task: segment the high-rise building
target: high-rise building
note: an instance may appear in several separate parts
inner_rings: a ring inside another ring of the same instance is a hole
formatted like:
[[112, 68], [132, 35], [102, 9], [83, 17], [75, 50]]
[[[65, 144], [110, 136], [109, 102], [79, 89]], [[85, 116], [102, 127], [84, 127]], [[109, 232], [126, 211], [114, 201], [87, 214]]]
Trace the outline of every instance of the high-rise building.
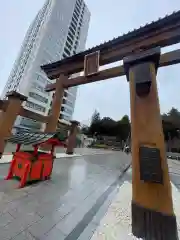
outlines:
[[[45, 4], [39, 12], [30, 26], [27, 32], [18, 57], [15, 62], [2, 94], [2, 98], [4, 99], [8, 91], [14, 90], [28, 96], [28, 101], [24, 104], [24, 108], [43, 115], [47, 115], [50, 110], [52, 102], [53, 92], [47, 94], [44, 90], [45, 87], [50, 81], [40, 67], [42, 65], [62, 59], [84, 50], [89, 27], [90, 13], [84, 1], [82, 0], [46, 0]], [[65, 121], [71, 121], [75, 105], [77, 90], [76, 86], [65, 91], [60, 116], [61, 119]], [[36, 130], [42, 127], [41, 123], [19, 116], [16, 121], [15, 126], [33, 129]]]

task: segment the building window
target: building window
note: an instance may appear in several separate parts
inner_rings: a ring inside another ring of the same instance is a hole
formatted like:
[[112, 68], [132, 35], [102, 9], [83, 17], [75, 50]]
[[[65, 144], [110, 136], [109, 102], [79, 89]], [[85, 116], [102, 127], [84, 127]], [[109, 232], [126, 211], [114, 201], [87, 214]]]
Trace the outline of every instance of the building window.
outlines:
[[80, 9], [81, 7], [81, 5], [77, 0], [76, 4]]
[[74, 16], [76, 13], [77, 18], [78, 18], [80, 14], [76, 8], [74, 11]]
[[76, 26], [72, 23], [74, 22], [71, 22], [71, 26], [75, 32], [76, 30], [77, 24]]
[[75, 27], [76, 29], [77, 25], [77, 22], [72, 16], [71, 25], [72, 23]]
[[69, 28], [69, 29], [73, 35], [75, 35], [75, 31], [72, 27], [71, 25]]
[[66, 120], [67, 121], [71, 120], [69, 119], [71, 118], [62, 114], [60, 114], [59, 118], [62, 119]]
[[72, 110], [69, 109], [65, 107], [63, 107], [62, 106], [61, 111], [69, 114], [72, 114]]
[[67, 58], [68, 57], [66, 53], [63, 53], [62, 57], [65, 58]]
[[36, 129], [40, 129], [42, 124], [41, 123], [34, 120], [33, 120], [26, 118], [22, 118], [21, 123], [20, 121], [20, 125], [26, 127]]
[[65, 46], [64, 51], [68, 56], [70, 56], [70, 52]]
[[67, 121], [71, 120], [70, 119], [70, 117], [63, 115], [63, 119]]
[[73, 19], [74, 17], [77, 22], [78, 20], [78, 18], [75, 14], [74, 12], [73, 17]]
[[62, 104], [67, 105], [71, 107], [73, 107], [73, 103], [67, 99], [63, 99], [63, 100]]
[[44, 88], [35, 82], [33, 82], [32, 87], [40, 91], [40, 92], [44, 92]]
[[48, 103], [48, 99], [44, 97], [43, 97], [38, 94], [31, 92], [30, 91], [29, 96], [39, 101], [44, 103]]
[[37, 81], [38, 81], [42, 83], [47, 83], [47, 80], [43, 78], [43, 77], [38, 75], [37, 77]]
[[73, 40], [72, 42], [71, 37], [70, 39], [68, 35], [67, 38], [67, 39], [70, 44], [73, 44]]
[[74, 37], [74, 36], [69, 30], [68, 35], [69, 36], [70, 36], [73, 41]]
[[68, 97], [66, 96], [68, 95], [66, 91], [64, 93], [64, 97]]
[[34, 103], [30, 101], [27, 101], [26, 104], [27, 107], [37, 110], [41, 112], [45, 112], [46, 108]]
[[71, 50], [72, 48], [72, 47], [67, 41], [66, 43], [66, 47]]

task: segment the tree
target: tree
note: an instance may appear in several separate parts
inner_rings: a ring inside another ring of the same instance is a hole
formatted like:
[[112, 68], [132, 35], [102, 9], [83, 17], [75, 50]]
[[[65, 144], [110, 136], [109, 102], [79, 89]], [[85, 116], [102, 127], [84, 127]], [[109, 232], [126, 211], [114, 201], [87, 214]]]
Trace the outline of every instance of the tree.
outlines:
[[89, 130], [89, 134], [93, 136], [93, 135], [106, 136], [113, 136], [117, 138], [119, 140], [126, 140], [130, 134], [130, 123], [129, 118], [126, 114], [120, 121], [114, 121], [112, 118], [108, 117], [100, 118], [100, 115], [96, 110], [93, 114], [91, 124]]
[[162, 121], [163, 127], [164, 137], [166, 141], [170, 139], [172, 139], [176, 137], [179, 138], [180, 121], [180, 113], [177, 109], [173, 108], [166, 114], [163, 114], [162, 117]]
[[[104, 136], [113, 136], [117, 138], [117, 140], [122, 141], [126, 141], [130, 135], [131, 130], [131, 126], [130, 122], [129, 117], [128, 115], [124, 115], [121, 120], [115, 122], [112, 118], [108, 117], [100, 118], [100, 113], [97, 111], [95, 111], [92, 116], [91, 124], [89, 128], [83, 130], [85, 134], [93, 136], [95, 135]], [[166, 141], [173, 138], [178, 137], [179, 139], [180, 121], [180, 113], [177, 109], [173, 108], [170, 111], [162, 115], [162, 123], [163, 127], [164, 137]]]
[[96, 109], [92, 116], [91, 120], [91, 124], [89, 130], [89, 134], [93, 136], [94, 134], [99, 133], [100, 127], [101, 117], [100, 119], [100, 114]]
[[123, 141], [127, 140], [128, 136], [129, 138], [130, 132], [131, 130], [129, 117], [126, 114], [121, 120], [117, 122], [117, 136], [119, 140], [125, 140]]
[[92, 116], [91, 121], [91, 125], [100, 121], [101, 120], [100, 115], [100, 114], [96, 109]]
[[89, 127], [87, 126], [83, 126], [81, 129], [81, 133], [84, 133], [82, 134], [88, 135], [89, 133]]

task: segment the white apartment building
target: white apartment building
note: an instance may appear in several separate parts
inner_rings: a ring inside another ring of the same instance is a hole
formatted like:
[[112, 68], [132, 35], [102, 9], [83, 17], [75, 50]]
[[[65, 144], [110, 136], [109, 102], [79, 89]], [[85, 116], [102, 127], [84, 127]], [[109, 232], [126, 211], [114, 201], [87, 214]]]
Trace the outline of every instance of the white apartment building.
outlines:
[[[86, 42], [90, 19], [90, 13], [84, 1], [82, 0], [46, 0], [44, 5], [35, 18], [28, 30], [22, 45], [19, 55], [16, 60], [2, 94], [2, 99], [4, 99], [8, 91], [15, 90], [29, 97], [24, 106], [25, 108], [37, 113], [44, 115], [48, 114], [51, 108], [53, 92], [47, 94], [44, 90], [45, 86], [52, 81], [49, 80], [39, 66], [56, 61], [75, 54], [84, 50]], [[60, 115], [60, 119], [68, 122], [72, 119], [77, 93], [77, 87], [73, 87], [65, 91]], [[19, 116], [16, 121], [15, 126], [21, 127], [29, 129], [37, 130], [42, 128], [42, 124], [38, 122]]]

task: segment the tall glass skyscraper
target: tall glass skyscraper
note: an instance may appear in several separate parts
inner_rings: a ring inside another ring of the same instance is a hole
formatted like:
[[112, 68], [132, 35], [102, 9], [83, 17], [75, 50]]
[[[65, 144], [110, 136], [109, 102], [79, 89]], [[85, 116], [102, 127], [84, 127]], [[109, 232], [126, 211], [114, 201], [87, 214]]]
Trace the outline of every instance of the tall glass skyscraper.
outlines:
[[[15, 90], [29, 97], [24, 106], [25, 108], [40, 114], [47, 115], [50, 110], [52, 102], [53, 93], [47, 93], [43, 90], [50, 81], [39, 66], [59, 60], [77, 53], [84, 50], [89, 27], [90, 13], [84, 1], [82, 0], [46, 0], [46, 2], [33, 21], [28, 30], [22, 45], [19, 55], [16, 60], [2, 94], [2, 98], [4, 99], [8, 91]], [[77, 90], [76, 86], [65, 91], [60, 117], [63, 121], [71, 121], [75, 105]], [[36, 130], [42, 127], [41, 123], [19, 116], [16, 121], [15, 126], [27, 128]]]

